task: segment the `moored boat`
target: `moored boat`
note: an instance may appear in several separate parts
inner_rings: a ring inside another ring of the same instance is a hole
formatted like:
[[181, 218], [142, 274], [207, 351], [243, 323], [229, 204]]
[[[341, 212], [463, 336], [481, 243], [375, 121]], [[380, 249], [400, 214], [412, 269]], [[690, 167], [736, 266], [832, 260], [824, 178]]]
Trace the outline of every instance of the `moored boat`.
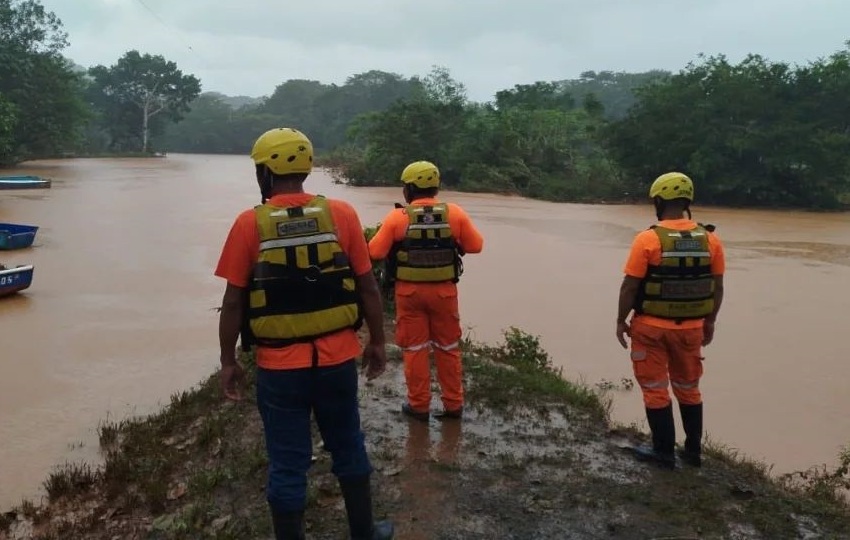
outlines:
[[51, 181], [37, 176], [29, 175], [9, 175], [5, 176], [0, 176], [0, 190], [40, 189], [51, 188]]
[[0, 250], [10, 250], [27, 248], [33, 244], [37, 231], [39, 227], [30, 225], [7, 223], [0, 223]]
[[7, 296], [29, 288], [32, 282], [34, 270], [34, 265], [22, 265], [11, 268], [6, 267], [0, 264], [0, 297]]

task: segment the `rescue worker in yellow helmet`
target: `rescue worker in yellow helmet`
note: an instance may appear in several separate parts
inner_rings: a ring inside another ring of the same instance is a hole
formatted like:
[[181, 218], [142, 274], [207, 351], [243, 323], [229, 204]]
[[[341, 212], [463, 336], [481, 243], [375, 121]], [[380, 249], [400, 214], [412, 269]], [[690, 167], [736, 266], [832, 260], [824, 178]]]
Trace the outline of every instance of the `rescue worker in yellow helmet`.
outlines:
[[[221, 383], [226, 398], [241, 399], [237, 384], [244, 374], [236, 359], [236, 342], [241, 331], [243, 351], [254, 345], [257, 368], [257, 404], [264, 428], [269, 465], [267, 492], [276, 539], [305, 539], [306, 476], [312, 460], [311, 413], [315, 417], [343, 494], [352, 539], [367, 540], [393, 538], [393, 524], [386, 522], [373, 523], [370, 478], [372, 468], [365, 449], [358, 408], [358, 372], [355, 359], [361, 352], [366, 376], [370, 380], [385, 372], [386, 358], [381, 294], [371, 270], [371, 262], [358, 215], [350, 204], [305, 192], [302, 185], [312, 170], [314, 148], [306, 136], [294, 128], [280, 128], [267, 131], [256, 140], [251, 154], [263, 203], [238, 215], [225, 242], [215, 274], [227, 281], [220, 317]], [[369, 330], [370, 341], [362, 351], [356, 332], [364, 318]]]
[[402, 348], [408, 397], [401, 412], [418, 420], [428, 421], [430, 417], [431, 385], [429, 352], [433, 349], [443, 405], [443, 410], [434, 415], [438, 418], [461, 418], [464, 405], [460, 343], [462, 334], [458, 304], [457, 282], [462, 272], [461, 254], [480, 253], [483, 247], [483, 238], [466, 212], [458, 204], [441, 202], [436, 197], [440, 187], [440, 172], [436, 165], [427, 161], [418, 161], [408, 165], [402, 172], [403, 192], [407, 205], [390, 211], [369, 243], [370, 254], [373, 260], [387, 260], [387, 275], [395, 282], [396, 324], [395, 341]]
[[[695, 197], [692, 179], [679, 171], [660, 175], [650, 187], [649, 195], [655, 207], [658, 222], [635, 237], [624, 271], [625, 276], [621, 285], [616, 323], [616, 338], [627, 349], [626, 335], [631, 338], [631, 358], [635, 377], [642, 391], [646, 414], [652, 437], [652, 447], [635, 448], [637, 458], [652, 461], [665, 468], [675, 469], [675, 433], [672, 403], [668, 390], [669, 384], [678, 403], [685, 435], [684, 448], [679, 450], [679, 458], [688, 465], [701, 466], [701, 441], [703, 426], [703, 403], [699, 385], [703, 372], [701, 347], [711, 344], [724, 292], [725, 255], [722, 243], [711, 225], [704, 226], [691, 220], [690, 205]], [[631, 312], [635, 312], [628, 323], [627, 318]]]

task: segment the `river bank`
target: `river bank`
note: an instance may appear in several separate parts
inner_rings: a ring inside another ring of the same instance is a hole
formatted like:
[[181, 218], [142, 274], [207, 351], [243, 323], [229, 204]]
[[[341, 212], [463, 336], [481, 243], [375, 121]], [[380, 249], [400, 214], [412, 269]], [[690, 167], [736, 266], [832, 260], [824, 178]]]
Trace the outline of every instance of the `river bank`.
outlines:
[[[710, 442], [702, 469], [681, 468], [671, 473], [634, 460], [624, 448], [647, 438], [645, 434], [609, 420], [606, 393], [571, 381], [552, 366], [537, 337], [510, 329], [497, 347], [464, 342], [468, 413], [462, 421], [420, 423], [402, 416], [398, 411], [404, 395], [403, 372], [397, 352], [386, 374], [370, 384], [361, 379], [361, 410], [370, 456], [373, 461], [376, 516], [394, 519], [398, 539], [471, 538], [846, 538], [850, 533], [850, 509], [833, 491], [841, 476], [811, 475], [804, 483], [768, 477], [768, 467], [739, 457]], [[251, 357], [242, 355], [248, 371], [247, 398], [238, 404], [221, 400], [215, 373], [193, 389], [173, 396], [171, 404], [155, 415], [98, 427], [104, 462], [99, 468], [73, 462], [57, 469], [44, 483], [47, 495], [44, 506], [26, 503], [0, 517], [0, 539], [201, 539], [272, 538], [263, 492], [266, 466], [261, 425], [255, 409]], [[316, 462], [310, 473], [307, 520], [309, 538], [344, 538], [345, 520], [340, 491], [330, 471], [330, 459], [315, 439]]]
[[126, 159], [163, 158], [167, 157], [167, 152], [131, 152], [102, 152], [84, 153], [69, 152], [53, 155], [47, 155], [36, 158], [30, 158], [14, 163], [0, 164], [0, 171], [6, 170], [17, 169], [28, 166], [30, 164], [49, 160], [61, 163], [62, 160], [85, 159]]

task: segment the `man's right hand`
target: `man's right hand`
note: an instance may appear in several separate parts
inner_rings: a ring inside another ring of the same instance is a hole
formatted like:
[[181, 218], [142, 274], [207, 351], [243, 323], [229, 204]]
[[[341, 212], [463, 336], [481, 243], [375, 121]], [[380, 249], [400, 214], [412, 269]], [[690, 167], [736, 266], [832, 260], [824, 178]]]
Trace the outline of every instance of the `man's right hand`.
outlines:
[[367, 379], [371, 381], [385, 372], [387, 362], [386, 347], [384, 343], [378, 344], [369, 343], [364, 347], [362, 363], [362, 369], [365, 371]]
[[238, 401], [242, 399], [241, 393], [239, 387], [240, 383], [244, 380], [244, 369], [235, 361], [222, 362], [222, 366], [220, 372], [220, 382], [223, 393], [226, 398], [234, 401]]
[[715, 322], [713, 321], [705, 320], [703, 326], [703, 340], [702, 345], [705, 346], [709, 345], [712, 341], [714, 336], [715, 330]]

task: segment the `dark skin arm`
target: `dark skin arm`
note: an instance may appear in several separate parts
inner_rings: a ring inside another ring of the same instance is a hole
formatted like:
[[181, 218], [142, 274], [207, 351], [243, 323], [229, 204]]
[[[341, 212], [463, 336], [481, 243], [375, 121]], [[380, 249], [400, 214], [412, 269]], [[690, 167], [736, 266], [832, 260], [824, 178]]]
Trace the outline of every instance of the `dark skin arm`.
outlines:
[[381, 293], [377, 281], [371, 271], [355, 278], [357, 288], [362, 300], [365, 321], [370, 333], [369, 343], [364, 347], [362, 368], [366, 371], [367, 380], [371, 380], [379, 376], [385, 371], [387, 361], [385, 347], [385, 342], [383, 308]]
[[704, 319], [703, 334], [704, 332], [703, 345], [705, 346], [711, 343], [714, 337], [715, 323], [717, 317], [723, 300], [724, 290], [724, 284], [723, 275], [715, 275], [714, 280], [715, 294], [714, 301], [715, 303], [713, 313]]
[[238, 389], [238, 384], [244, 375], [243, 368], [236, 362], [236, 344], [240, 333], [243, 314], [243, 295], [244, 289], [228, 283], [222, 301], [219, 324], [219, 331], [221, 371], [220, 377], [223, 393], [228, 399], [237, 400], [241, 399], [241, 395]]
[[639, 290], [641, 279], [626, 275], [624, 278], [620, 288], [616, 330], [616, 337], [623, 348], [627, 348], [627, 343], [624, 336], [629, 335], [630, 330], [626, 320], [633, 307]]

